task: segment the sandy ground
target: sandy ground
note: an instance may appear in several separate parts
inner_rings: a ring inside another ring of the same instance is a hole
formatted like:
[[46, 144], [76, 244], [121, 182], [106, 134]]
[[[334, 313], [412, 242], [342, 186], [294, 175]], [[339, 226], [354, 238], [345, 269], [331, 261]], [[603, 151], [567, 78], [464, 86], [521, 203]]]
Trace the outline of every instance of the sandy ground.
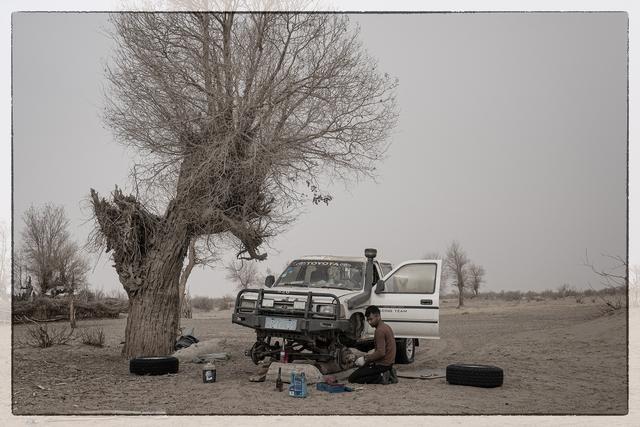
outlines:
[[[247, 378], [255, 372], [255, 366], [242, 352], [254, 342], [254, 331], [230, 323], [230, 312], [199, 313], [194, 319], [183, 320], [186, 327], [194, 327], [199, 339], [226, 338], [233, 359], [217, 364], [218, 383], [202, 384], [201, 365], [186, 363], [180, 365], [180, 373], [174, 376], [142, 377], [128, 374], [128, 362], [119, 356], [126, 319], [120, 319], [79, 322], [79, 328], [101, 326], [108, 340], [104, 348], [95, 348], [76, 343], [44, 349], [25, 347], [15, 344], [13, 348], [12, 407], [13, 414], [87, 414], [120, 412], [182, 414], [533, 414], [627, 414], [627, 337], [626, 312], [602, 316], [598, 303], [577, 304], [574, 299], [523, 303], [475, 300], [467, 302], [468, 307], [458, 310], [452, 301], [443, 304], [441, 312], [441, 339], [436, 341], [422, 340], [414, 363], [406, 368], [444, 368], [447, 364], [459, 362], [494, 364], [505, 369], [505, 383], [501, 388], [487, 389], [448, 385], [444, 379], [426, 380], [400, 379], [400, 383], [392, 385], [365, 385], [363, 390], [340, 394], [328, 394], [312, 389], [307, 399], [294, 399], [275, 391], [272, 383], [251, 383]], [[20, 340], [24, 335], [26, 325], [16, 325], [13, 329], [14, 339]]]

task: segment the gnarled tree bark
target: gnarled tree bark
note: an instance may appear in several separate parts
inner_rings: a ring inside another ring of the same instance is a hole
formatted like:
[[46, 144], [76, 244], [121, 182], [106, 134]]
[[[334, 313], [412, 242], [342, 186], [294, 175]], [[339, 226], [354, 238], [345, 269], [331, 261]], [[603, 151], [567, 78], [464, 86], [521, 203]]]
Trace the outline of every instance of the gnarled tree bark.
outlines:
[[112, 195], [113, 200], [100, 199], [97, 193], [92, 189], [91, 194], [95, 214], [106, 243], [107, 252], [112, 251], [116, 270], [120, 280], [129, 298], [129, 311], [125, 334], [125, 343], [122, 354], [129, 357], [167, 355], [173, 353], [179, 320], [179, 279], [190, 238], [185, 225], [180, 219], [179, 209], [174, 203], [170, 204], [164, 216], [159, 217], [146, 211], [133, 196], [126, 196], [116, 188]]

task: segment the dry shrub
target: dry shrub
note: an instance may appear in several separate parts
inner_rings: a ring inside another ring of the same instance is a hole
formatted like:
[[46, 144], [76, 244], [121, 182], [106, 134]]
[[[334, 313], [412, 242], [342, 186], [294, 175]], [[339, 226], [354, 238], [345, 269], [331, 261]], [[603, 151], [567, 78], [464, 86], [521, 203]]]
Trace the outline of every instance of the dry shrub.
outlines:
[[539, 296], [545, 299], [546, 300], [552, 299], [553, 300], [557, 300], [559, 296], [560, 295], [556, 292], [555, 292], [552, 290], [547, 289], [539, 293]]
[[596, 294], [602, 302], [601, 311], [605, 314], [612, 314], [617, 311], [627, 308], [627, 301], [626, 286], [619, 286], [617, 287], [609, 287], [599, 291]]
[[[38, 296], [32, 301], [14, 301], [12, 313], [13, 319], [15, 323], [23, 322], [25, 318], [39, 320], [69, 320], [69, 302], [68, 298], [53, 298], [42, 296]], [[113, 298], [106, 298], [102, 300], [88, 301], [78, 300], [74, 302], [76, 317], [78, 319], [113, 318], [117, 318], [119, 314], [128, 311], [128, 301], [123, 299]]]
[[36, 325], [27, 329], [27, 337], [22, 343], [22, 344], [33, 347], [46, 348], [56, 345], [60, 345], [68, 343], [71, 338], [72, 338], [73, 330], [65, 327], [49, 327], [45, 322], [44, 324], [27, 319]]
[[519, 301], [522, 299], [522, 295], [520, 291], [501, 291], [499, 295], [499, 298], [507, 301]]
[[191, 300], [191, 305], [193, 309], [204, 311], [212, 311], [215, 305], [215, 301], [213, 298], [200, 296], [194, 296]]
[[97, 347], [104, 347], [105, 337], [104, 330], [101, 328], [90, 328], [92, 329], [87, 329], [80, 332], [80, 339], [83, 344], [89, 345]]
[[220, 311], [225, 310], [227, 310], [233, 308], [235, 304], [235, 299], [229, 295], [226, 295], [221, 298], [216, 298], [215, 301], [215, 308]]
[[559, 298], [563, 298], [571, 296], [576, 296], [578, 293], [575, 289], [568, 284], [564, 284], [558, 288], [558, 294]]

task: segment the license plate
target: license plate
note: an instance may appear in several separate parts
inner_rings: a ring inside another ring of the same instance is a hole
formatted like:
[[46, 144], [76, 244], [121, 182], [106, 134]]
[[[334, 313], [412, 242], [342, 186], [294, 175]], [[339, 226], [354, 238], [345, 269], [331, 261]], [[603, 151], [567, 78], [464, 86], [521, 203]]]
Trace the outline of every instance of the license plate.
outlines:
[[268, 329], [291, 330], [296, 330], [297, 323], [297, 319], [286, 319], [282, 318], [266, 317], [265, 322], [265, 328]]

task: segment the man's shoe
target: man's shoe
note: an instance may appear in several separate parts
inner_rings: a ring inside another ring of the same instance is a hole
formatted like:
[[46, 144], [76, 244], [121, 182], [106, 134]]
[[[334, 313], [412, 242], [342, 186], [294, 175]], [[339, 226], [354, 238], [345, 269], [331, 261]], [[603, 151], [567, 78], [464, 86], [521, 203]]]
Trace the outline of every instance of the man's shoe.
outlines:
[[382, 373], [381, 374], [381, 379], [380, 384], [386, 385], [390, 383], [390, 371], [386, 371]]
[[392, 367], [390, 371], [388, 371], [389, 375], [389, 384], [394, 384], [398, 383], [398, 379], [396, 370]]

